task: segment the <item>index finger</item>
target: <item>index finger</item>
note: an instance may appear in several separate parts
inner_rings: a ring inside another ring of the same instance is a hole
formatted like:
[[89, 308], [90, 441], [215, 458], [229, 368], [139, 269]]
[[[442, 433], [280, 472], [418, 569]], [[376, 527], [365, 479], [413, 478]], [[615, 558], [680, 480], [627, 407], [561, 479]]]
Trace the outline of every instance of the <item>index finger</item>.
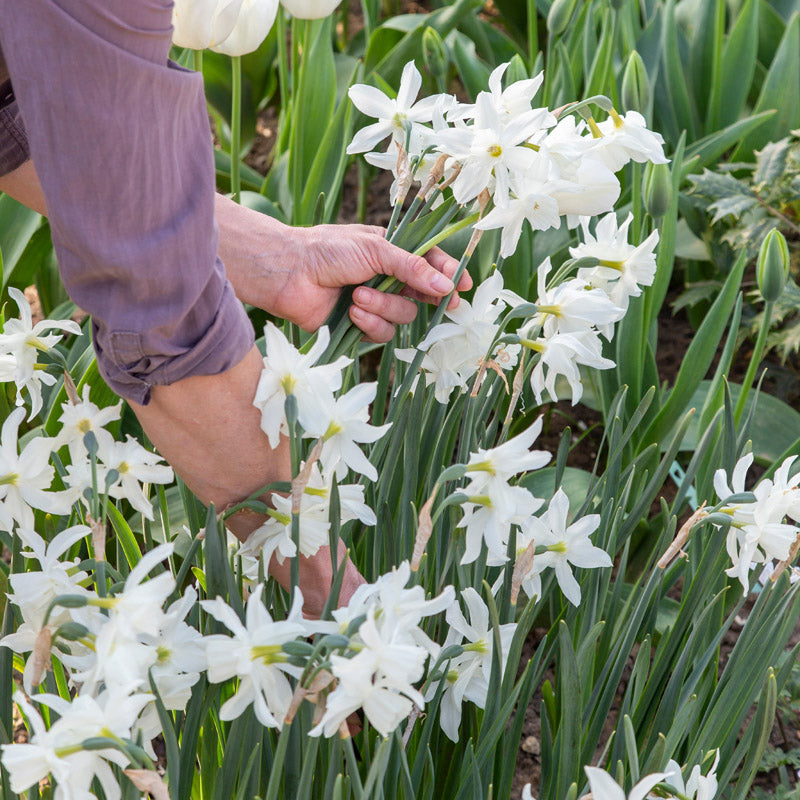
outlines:
[[[434, 247], [424, 256], [425, 260], [438, 271], [452, 279], [458, 267], [458, 260], [452, 257], [438, 247]], [[458, 291], [467, 291], [472, 288], [473, 282], [469, 272], [465, 269], [459, 281], [457, 288]]]

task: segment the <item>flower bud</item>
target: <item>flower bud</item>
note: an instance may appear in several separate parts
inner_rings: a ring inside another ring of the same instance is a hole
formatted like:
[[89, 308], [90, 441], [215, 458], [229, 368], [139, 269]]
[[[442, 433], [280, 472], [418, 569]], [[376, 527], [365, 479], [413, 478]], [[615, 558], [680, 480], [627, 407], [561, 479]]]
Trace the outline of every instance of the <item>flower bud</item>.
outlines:
[[522, 59], [519, 54], [515, 54], [510, 61], [504, 76], [504, 83], [509, 86], [520, 81], [528, 79], [530, 75]]
[[787, 281], [789, 269], [789, 254], [787, 242], [783, 235], [777, 228], [773, 228], [766, 236], [762, 242], [759, 252], [756, 271], [758, 288], [765, 301], [773, 302], [779, 298], [782, 293]]
[[643, 199], [646, 210], [653, 219], [659, 219], [663, 217], [670, 205], [672, 194], [672, 177], [668, 164], [651, 164], [648, 167], [645, 179], [643, 183]]
[[638, 52], [633, 50], [629, 57], [623, 74], [621, 98], [623, 107], [627, 111], [634, 110], [644, 113], [650, 99], [650, 89], [649, 80], [644, 62]]
[[423, 59], [426, 67], [430, 75], [436, 77], [444, 75], [448, 66], [449, 58], [447, 49], [439, 33], [434, 28], [427, 26], [423, 32], [422, 41]]
[[576, 4], [576, 0], [554, 0], [547, 17], [547, 28], [551, 35], [556, 36], [561, 34], [566, 28], [572, 16]]

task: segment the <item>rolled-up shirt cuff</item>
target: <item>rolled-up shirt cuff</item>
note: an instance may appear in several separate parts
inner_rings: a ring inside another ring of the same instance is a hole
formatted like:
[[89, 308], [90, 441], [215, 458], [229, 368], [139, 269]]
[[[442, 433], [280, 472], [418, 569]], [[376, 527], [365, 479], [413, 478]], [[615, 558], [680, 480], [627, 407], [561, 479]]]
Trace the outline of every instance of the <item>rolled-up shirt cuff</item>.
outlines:
[[190, 376], [219, 374], [233, 367], [243, 359], [254, 343], [254, 330], [243, 306], [234, 293], [230, 283], [226, 281], [213, 319], [196, 341], [177, 346], [173, 332], [161, 330], [138, 331], [134, 330], [110, 330], [95, 321], [93, 325], [94, 344], [99, 370], [110, 387], [120, 396], [142, 405], [149, 403], [153, 386], [171, 384]]
[[17, 102], [13, 95], [10, 82], [0, 84], [0, 176], [8, 174], [18, 168], [30, 158], [30, 153], [27, 136]]

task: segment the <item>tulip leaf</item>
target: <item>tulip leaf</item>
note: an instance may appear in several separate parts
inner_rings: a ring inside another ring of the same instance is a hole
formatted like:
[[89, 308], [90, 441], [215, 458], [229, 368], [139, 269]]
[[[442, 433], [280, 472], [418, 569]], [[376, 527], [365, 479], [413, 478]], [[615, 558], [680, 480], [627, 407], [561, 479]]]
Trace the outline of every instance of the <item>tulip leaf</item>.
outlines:
[[788, 131], [800, 126], [800, 12], [796, 12], [792, 17], [785, 30], [754, 108], [754, 114], [769, 109], [775, 109], [776, 113], [769, 123], [763, 126], [743, 139], [731, 157], [731, 162], [753, 160], [753, 151], [767, 142], [781, 137]]

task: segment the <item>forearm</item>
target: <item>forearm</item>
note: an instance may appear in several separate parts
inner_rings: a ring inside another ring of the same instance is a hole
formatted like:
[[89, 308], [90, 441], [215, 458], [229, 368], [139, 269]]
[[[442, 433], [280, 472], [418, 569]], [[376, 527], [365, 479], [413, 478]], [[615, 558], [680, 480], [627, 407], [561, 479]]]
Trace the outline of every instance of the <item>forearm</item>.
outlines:
[[33, 162], [29, 160], [8, 174], [0, 176], [0, 191], [7, 194], [22, 204], [43, 215], [47, 215], [44, 195]]

